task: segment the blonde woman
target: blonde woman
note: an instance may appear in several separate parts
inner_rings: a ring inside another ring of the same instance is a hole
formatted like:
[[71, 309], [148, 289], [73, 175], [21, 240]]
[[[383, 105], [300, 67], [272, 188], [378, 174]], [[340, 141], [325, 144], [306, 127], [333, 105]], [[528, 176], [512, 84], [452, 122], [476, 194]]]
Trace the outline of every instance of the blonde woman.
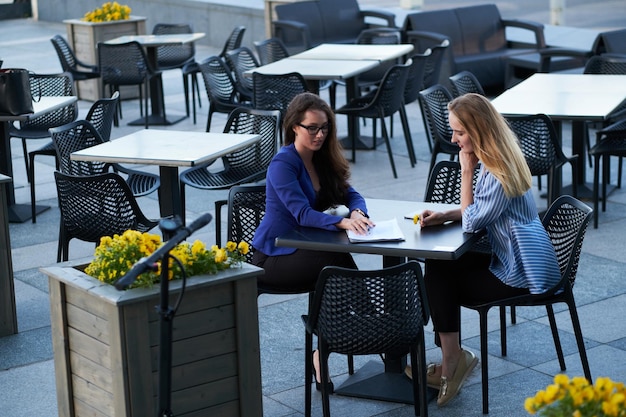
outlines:
[[[477, 363], [477, 357], [471, 352], [461, 348], [459, 339], [460, 321], [460, 304], [467, 302], [484, 302], [531, 293], [541, 293], [556, 284], [560, 278], [560, 272], [553, 246], [539, 218], [531, 189], [531, 174], [516, 138], [506, 121], [485, 97], [477, 94], [467, 94], [449, 102], [449, 123], [453, 133], [452, 141], [459, 146], [459, 158], [462, 172], [461, 209], [443, 212], [424, 211], [420, 218], [421, 227], [436, 225], [449, 221], [462, 221], [464, 232], [475, 233], [485, 229], [492, 249], [492, 254], [469, 253], [454, 261], [426, 261], [425, 281], [435, 331], [439, 337], [442, 354], [442, 363], [428, 366], [428, 384], [439, 388], [438, 405], [443, 406], [456, 396], [465, 380]], [[474, 190], [472, 182], [475, 168], [480, 161], [481, 171]]]

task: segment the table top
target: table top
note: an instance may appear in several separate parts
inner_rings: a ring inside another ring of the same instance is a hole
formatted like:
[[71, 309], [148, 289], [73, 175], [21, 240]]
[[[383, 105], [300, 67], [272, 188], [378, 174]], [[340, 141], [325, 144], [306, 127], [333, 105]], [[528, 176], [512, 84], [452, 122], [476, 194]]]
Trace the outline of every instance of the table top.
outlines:
[[129, 35], [121, 36], [107, 41], [104, 43], [113, 44], [120, 44], [135, 41], [145, 46], [159, 46], [177, 44], [184, 44], [196, 41], [204, 37], [206, 33], [198, 32], [197, 33], [185, 34], [146, 35]]
[[370, 60], [332, 60], [287, 58], [244, 72], [245, 77], [252, 77], [252, 72], [258, 72], [263, 74], [276, 75], [284, 74], [294, 72], [300, 73], [306, 79], [318, 80], [339, 79], [346, 79], [354, 76], [380, 65], [378, 61]]
[[169, 130], [148, 129], [138, 131], [114, 140], [72, 153], [71, 159], [85, 161], [99, 161], [111, 163], [129, 163], [154, 165], [174, 167], [198, 165], [218, 158], [251, 145], [260, 140], [260, 136], [252, 134], [239, 134], [204, 132], [175, 131]]
[[374, 222], [396, 218], [406, 240], [399, 242], [384, 242], [350, 243], [345, 231], [339, 231], [335, 232], [312, 228], [302, 228], [291, 231], [285, 235], [276, 238], [276, 246], [294, 247], [303, 249], [358, 253], [378, 254], [385, 256], [418, 258], [441, 259], [449, 260], [456, 259], [468, 250], [480, 238], [481, 234], [471, 234], [463, 233], [461, 222], [454, 222], [439, 226], [423, 228], [414, 224], [412, 219], [404, 219], [405, 215], [415, 212], [420, 212], [426, 209], [447, 210], [456, 208], [460, 206], [410, 201], [404, 201], [377, 199], [366, 199], [369, 215]]
[[77, 101], [77, 96], [42, 96], [39, 101], [34, 101], [33, 104], [34, 113], [30, 114], [16, 115], [6, 115], [0, 114], [0, 122], [7, 121], [25, 121], [40, 116], [44, 114], [69, 105]]
[[322, 44], [315, 47], [289, 57], [294, 59], [337, 60], [372, 60], [381, 62], [401, 57], [412, 52], [415, 47], [411, 44], [378, 45], [364, 44]]
[[556, 120], [603, 120], [626, 99], [626, 75], [561, 74], [555, 73], [539, 73], [533, 75], [495, 98], [492, 102], [498, 111], [504, 115], [524, 115], [542, 113], [547, 115]]

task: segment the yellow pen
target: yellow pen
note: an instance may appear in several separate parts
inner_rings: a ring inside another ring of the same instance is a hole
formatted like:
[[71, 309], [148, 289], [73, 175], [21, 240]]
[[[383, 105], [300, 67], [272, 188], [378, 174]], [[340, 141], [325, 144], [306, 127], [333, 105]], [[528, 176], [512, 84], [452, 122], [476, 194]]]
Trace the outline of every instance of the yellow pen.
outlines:
[[420, 215], [419, 214], [415, 214], [413, 217], [413, 223], [416, 224], [417, 224], [420, 218]]

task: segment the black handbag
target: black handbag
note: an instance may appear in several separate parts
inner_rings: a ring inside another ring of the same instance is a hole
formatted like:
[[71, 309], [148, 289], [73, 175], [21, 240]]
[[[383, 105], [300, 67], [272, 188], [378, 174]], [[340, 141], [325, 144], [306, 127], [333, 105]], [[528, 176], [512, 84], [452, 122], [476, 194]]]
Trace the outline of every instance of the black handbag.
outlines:
[[29, 71], [25, 69], [0, 69], [0, 114], [18, 115], [25, 114], [29, 114], [34, 112], [33, 105], [33, 101], [30, 86], [29, 75]]

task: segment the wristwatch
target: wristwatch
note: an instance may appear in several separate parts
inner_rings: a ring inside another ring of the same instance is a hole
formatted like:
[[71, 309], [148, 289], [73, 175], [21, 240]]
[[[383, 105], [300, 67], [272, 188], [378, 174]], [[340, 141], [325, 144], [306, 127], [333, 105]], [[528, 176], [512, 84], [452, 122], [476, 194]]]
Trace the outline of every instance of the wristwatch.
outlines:
[[364, 217], [367, 218], [369, 218], [369, 215], [359, 208], [355, 208], [354, 210], [351, 210], [358, 213]]

